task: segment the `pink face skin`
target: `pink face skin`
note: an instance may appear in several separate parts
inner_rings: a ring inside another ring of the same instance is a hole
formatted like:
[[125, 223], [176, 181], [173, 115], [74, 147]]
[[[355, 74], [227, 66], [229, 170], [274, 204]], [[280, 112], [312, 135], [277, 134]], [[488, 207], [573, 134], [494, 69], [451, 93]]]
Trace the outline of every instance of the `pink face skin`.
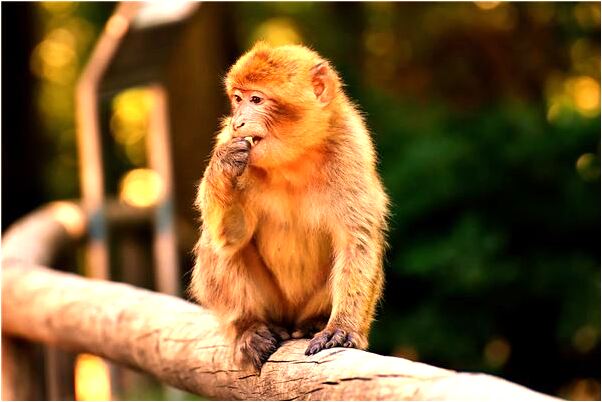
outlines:
[[240, 138], [251, 137], [253, 146], [251, 154], [251, 162], [259, 157], [265, 152], [263, 143], [268, 135], [268, 126], [270, 119], [269, 108], [271, 101], [265, 94], [260, 91], [235, 88], [232, 94], [231, 100], [232, 110], [231, 124], [232, 134], [234, 138]]

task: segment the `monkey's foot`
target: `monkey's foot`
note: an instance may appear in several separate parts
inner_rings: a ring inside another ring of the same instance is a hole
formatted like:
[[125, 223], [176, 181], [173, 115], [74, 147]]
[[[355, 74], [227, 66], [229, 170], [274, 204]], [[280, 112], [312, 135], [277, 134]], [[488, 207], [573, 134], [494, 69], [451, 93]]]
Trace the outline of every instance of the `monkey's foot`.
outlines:
[[305, 352], [306, 355], [312, 355], [317, 353], [322, 350], [335, 347], [356, 348], [362, 349], [367, 346], [367, 342], [364, 336], [356, 332], [348, 331], [350, 332], [337, 328], [331, 329], [333, 330], [326, 329], [316, 334], [310, 342]]
[[284, 329], [274, 326], [269, 328], [266, 324], [258, 323], [253, 325], [243, 332], [238, 341], [238, 348], [242, 354], [242, 358], [245, 363], [251, 363], [258, 371], [272, 353], [276, 351], [279, 345], [280, 341], [291, 338]]

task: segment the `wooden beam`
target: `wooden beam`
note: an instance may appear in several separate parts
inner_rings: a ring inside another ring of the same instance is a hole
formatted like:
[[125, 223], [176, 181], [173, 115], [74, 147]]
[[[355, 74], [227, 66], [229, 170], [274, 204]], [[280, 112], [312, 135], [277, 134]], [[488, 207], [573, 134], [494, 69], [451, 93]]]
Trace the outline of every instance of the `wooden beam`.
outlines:
[[89, 352], [144, 371], [171, 385], [197, 394], [219, 399], [320, 400], [409, 400], [542, 401], [554, 399], [489, 375], [454, 372], [399, 358], [381, 356], [363, 351], [337, 348], [323, 351], [312, 357], [304, 356], [307, 340], [288, 341], [274, 353], [259, 373], [239, 367], [233, 362], [231, 347], [221, 333], [216, 318], [211, 312], [178, 298], [107, 281], [88, 279], [13, 260], [4, 263], [2, 273], [2, 328], [5, 333], [79, 352]]
[[[323, 351], [313, 356], [304, 356], [307, 340], [286, 341], [269, 359], [260, 372], [236, 366], [232, 358], [232, 347], [221, 333], [217, 318], [209, 311], [179, 298], [133, 287], [125, 284], [95, 279], [88, 279], [72, 274], [59, 272], [35, 264], [49, 259], [48, 246], [65, 244], [65, 239], [82, 233], [77, 213], [68, 214], [54, 205], [33, 213], [5, 233], [3, 240], [2, 283], [2, 330], [4, 334], [43, 343], [78, 352], [92, 353], [151, 374], [163, 382], [197, 394], [219, 399], [318, 400], [383, 400], [550, 401], [555, 399], [490, 375], [456, 372], [398, 358], [383, 356], [359, 350], [337, 348]], [[130, 219], [130, 213], [110, 213], [108, 219]]]

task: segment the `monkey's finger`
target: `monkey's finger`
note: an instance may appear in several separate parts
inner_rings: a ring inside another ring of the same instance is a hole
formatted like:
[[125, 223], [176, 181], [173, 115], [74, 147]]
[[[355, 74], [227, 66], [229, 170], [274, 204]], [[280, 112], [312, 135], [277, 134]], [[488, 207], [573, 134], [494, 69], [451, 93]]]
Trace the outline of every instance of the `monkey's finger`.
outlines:
[[259, 349], [263, 351], [270, 351], [272, 352], [276, 350], [279, 344], [277, 337], [268, 327], [264, 326], [257, 330], [253, 338], [256, 345], [256, 349]]
[[253, 345], [250, 353], [254, 354], [259, 355], [261, 360], [264, 361], [273, 353], [277, 350], [277, 343], [273, 342], [269, 342], [264, 340]]
[[357, 348], [358, 346], [354, 338], [350, 335], [346, 338], [346, 339], [342, 346], [346, 348]]
[[324, 348], [325, 345], [328, 341], [331, 335], [331, 333], [327, 331], [323, 331], [323, 332], [316, 335], [310, 342], [305, 352], [306, 355], [312, 355], [317, 353]]
[[241, 350], [248, 361], [258, 370], [278, 348], [278, 342], [271, 332], [267, 328], [262, 326], [255, 330], [247, 339], [241, 348]]
[[260, 361], [261, 359], [262, 363], [266, 361], [269, 357], [272, 354], [277, 350], [277, 346], [278, 346], [276, 342], [267, 342], [260, 345], [259, 344], [255, 350], [255, 351], [260, 357]]
[[246, 149], [233, 149], [228, 152], [229, 153], [224, 154], [221, 160], [226, 163], [231, 163], [237, 161], [242, 161], [246, 162], [248, 159], [250, 154], [248, 150]]
[[226, 159], [235, 159], [233, 160], [240, 159], [248, 159], [249, 153], [246, 149], [241, 149], [243, 150], [236, 149], [229, 153], [226, 157]]
[[355, 332], [349, 332], [347, 336], [346, 340], [343, 345], [343, 347], [350, 348], [360, 348], [361, 343], [362, 345], [361, 335]]
[[314, 343], [314, 344], [309, 346], [305, 352], [305, 356], [306, 354], [308, 356], [313, 355], [324, 349], [324, 346], [325, 342], [321, 342], [323, 343]]
[[252, 364], [256, 370], [260, 370], [262, 366], [263, 362], [262, 362], [260, 357], [259, 354], [253, 353], [249, 355], [249, 359], [250, 359]]
[[325, 348], [331, 348], [337, 346], [343, 346], [347, 338], [347, 332], [343, 330], [337, 329], [336, 329], [332, 335], [329, 341], [325, 344]]
[[235, 150], [228, 155], [229, 158], [235, 159], [244, 160], [248, 159], [249, 155], [249, 153], [246, 149], [240, 150], [236, 149], [238, 150]]
[[243, 138], [236, 138], [231, 142], [230, 147], [232, 149], [241, 149], [250, 150], [252, 146], [248, 141]]
[[270, 341], [274, 339], [274, 337], [272, 333], [268, 328], [267, 326], [263, 325], [262, 325], [255, 330], [255, 335]]

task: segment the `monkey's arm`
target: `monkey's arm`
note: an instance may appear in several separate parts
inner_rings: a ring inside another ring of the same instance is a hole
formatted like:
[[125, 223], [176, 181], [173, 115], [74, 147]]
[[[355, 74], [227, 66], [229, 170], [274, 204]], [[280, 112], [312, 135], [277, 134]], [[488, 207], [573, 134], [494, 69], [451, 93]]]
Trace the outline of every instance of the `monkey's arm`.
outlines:
[[251, 239], [256, 223], [256, 217], [253, 211], [244, 211], [243, 200], [247, 177], [245, 171], [249, 156], [250, 144], [243, 140], [235, 140], [226, 143], [217, 145], [206, 169], [197, 194], [196, 204], [201, 212], [203, 223], [203, 230], [208, 231], [215, 249], [216, 253], [234, 254]]
[[335, 213], [337, 218], [333, 232], [334, 260], [331, 273], [332, 311], [326, 328], [312, 339], [306, 353], [313, 354], [325, 348], [340, 346], [364, 349], [368, 346], [368, 334], [377, 303], [381, 295], [384, 279], [382, 260], [384, 251], [387, 207], [387, 198], [379, 183], [370, 187], [377, 191], [366, 193], [351, 190], [347, 197], [342, 197]]

